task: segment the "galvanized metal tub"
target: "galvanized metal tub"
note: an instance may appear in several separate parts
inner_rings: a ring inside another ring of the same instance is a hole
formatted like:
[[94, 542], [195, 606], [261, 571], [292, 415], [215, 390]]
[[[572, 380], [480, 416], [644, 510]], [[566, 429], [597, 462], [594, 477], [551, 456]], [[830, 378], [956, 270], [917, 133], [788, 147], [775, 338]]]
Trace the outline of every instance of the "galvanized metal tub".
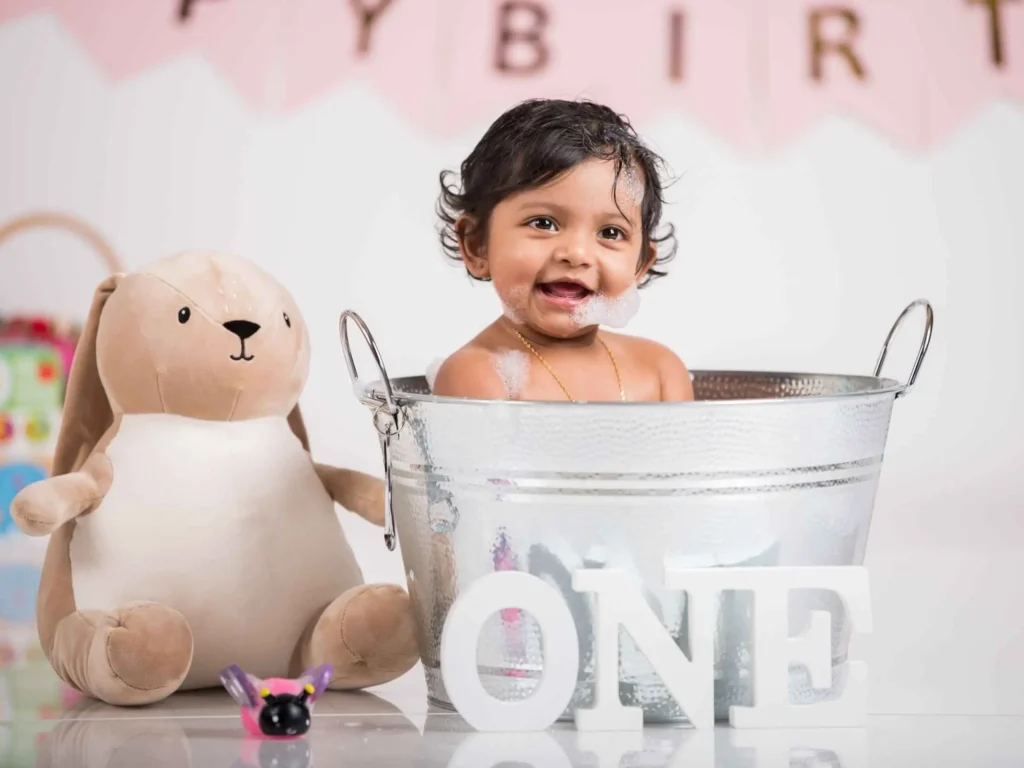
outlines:
[[[572, 591], [570, 573], [581, 566], [626, 568], [681, 649], [687, 652], [685, 595], [662, 587], [665, 559], [690, 567], [850, 565], [862, 564], [893, 404], [913, 387], [930, 342], [934, 310], [922, 299], [907, 306], [889, 332], [872, 376], [759, 372], [694, 371], [695, 403], [591, 403], [482, 401], [431, 396], [424, 376], [390, 379], [370, 331], [355, 312], [341, 314], [342, 346], [358, 397], [371, 409], [383, 452], [389, 511], [385, 540], [391, 550], [398, 539], [415, 610], [429, 697], [436, 705], [451, 708], [439, 668], [440, 640], [445, 618], [455, 598], [473, 581], [497, 570], [515, 569], [539, 575], [561, 591], [573, 613], [579, 637], [580, 663], [575, 694], [563, 717], [593, 701], [594, 671], [592, 612], [588, 597]], [[532, 694], [544, 664], [539, 629], [528, 614], [508, 609], [492, 617], [479, 639], [478, 668], [485, 688], [499, 700], [519, 700]], [[751, 597], [735, 591], [719, 597], [715, 674], [715, 717], [726, 719], [730, 705], [752, 705]], [[790, 668], [790, 702], [809, 703], [837, 696], [844, 687], [840, 666], [846, 659], [850, 633], [841, 602], [829, 593], [795, 593], [790, 602], [790, 633], [806, 630], [811, 610], [828, 610], [832, 618], [835, 675], [829, 689], [813, 689], [806, 668]], [[686, 718], [627, 633], [621, 632], [620, 696], [624, 704], [643, 707], [646, 722], [683, 722]], [[924, 334], [907, 383], [880, 377], [891, 339], [909, 313], [918, 306], [926, 311]], [[349, 319], [360, 328], [379, 370], [379, 379], [365, 383], [357, 373], [347, 331]]]

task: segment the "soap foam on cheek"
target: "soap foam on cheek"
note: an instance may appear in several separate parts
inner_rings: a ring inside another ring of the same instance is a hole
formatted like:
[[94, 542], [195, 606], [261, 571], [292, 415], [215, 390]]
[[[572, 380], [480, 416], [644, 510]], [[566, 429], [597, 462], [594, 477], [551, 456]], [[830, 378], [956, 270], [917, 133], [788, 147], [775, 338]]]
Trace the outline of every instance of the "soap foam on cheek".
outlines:
[[524, 388], [529, 378], [529, 359], [526, 353], [518, 350], [511, 350], [500, 353], [494, 360], [494, 367], [511, 398], [517, 398]]
[[525, 323], [524, 310], [529, 291], [523, 286], [516, 286], [509, 290], [507, 298], [501, 298], [502, 311], [504, 316], [514, 324], [519, 325]]
[[619, 329], [626, 327], [638, 312], [640, 303], [640, 294], [637, 286], [634, 282], [628, 289], [618, 296], [610, 297], [597, 293], [573, 311], [573, 322], [580, 327], [587, 327], [596, 325]]

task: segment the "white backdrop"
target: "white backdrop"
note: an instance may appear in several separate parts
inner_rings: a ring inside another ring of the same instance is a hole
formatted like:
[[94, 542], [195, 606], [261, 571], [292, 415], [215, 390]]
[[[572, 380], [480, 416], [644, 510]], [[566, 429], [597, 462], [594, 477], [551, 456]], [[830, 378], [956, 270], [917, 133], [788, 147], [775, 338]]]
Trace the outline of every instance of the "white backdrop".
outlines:
[[[681, 117], [638, 126], [681, 178], [670, 191], [669, 217], [679, 228], [680, 253], [668, 277], [645, 292], [643, 309], [631, 330], [676, 348], [692, 368], [737, 367], [869, 373], [885, 334], [903, 305], [922, 295], [934, 302], [937, 318], [934, 340], [917, 388], [896, 407], [867, 557], [875, 590], [875, 633], [854, 646], [871, 665], [870, 710], [877, 713], [1024, 713], [1024, 626], [1019, 589], [1024, 579], [1024, 490], [1020, 470], [1024, 412], [1018, 390], [1024, 366], [1024, 266], [1024, 106], [995, 103], [926, 155], [909, 155], [857, 123], [827, 119], [782, 152], [743, 155]], [[394, 376], [418, 372], [468, 339], [498, 311], [488, 285], [475, 285], [445, 261], [435, 241], [433, 207], [440, 168], [455, 168], [486, 127], [485, 123], [444, 144], [420, 135], [376, 94], [354, 85], [338, 90], [285, 119], [259, 119], [202, 59], [183, 58], [112, 86], [53, 17], [42, 13], [0, 27], [0, 219], [42, 206], [78, 214], [102, 229], [131, 268], [177, 250], [199, 246], [238, 252], [270, 270], [294, 292], [311, 327], [314, 357], [303, 405], [317, 458], [379, 474], [379, 454], [367, 413], [352, 399], [336, 335], [338, 312], [357, 309], [372, 327]], [[84, 246], [62, 234], [23, 235], [0, 250], [0, 309], [41, 309], [83, 317], [101, 268]], [[399, 555], [386, 552], [379, 532], [355, 519], [345, 519], [369, 579], [404, 581]], [[902, 379], [917, 346], [920, 317], [914, 317], [894, 351], [887, 372]]]

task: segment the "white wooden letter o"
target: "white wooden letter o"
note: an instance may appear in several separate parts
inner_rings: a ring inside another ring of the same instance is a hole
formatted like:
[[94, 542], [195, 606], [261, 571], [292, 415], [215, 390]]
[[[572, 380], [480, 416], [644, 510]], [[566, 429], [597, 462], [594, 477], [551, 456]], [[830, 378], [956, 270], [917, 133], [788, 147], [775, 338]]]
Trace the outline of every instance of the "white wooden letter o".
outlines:
[[[489, 574], [472, 583], [456, 600], [449, 611], [442, 634], [440, 656], [442, 678], [452, 704], [467, 723], [479, 731], [504, 732], [541, 731], [551, 726], [565, 710], [576, 686], [579, 656], [576, 628], [570, 611], [558, 592], [539, 578], [523, 572], [507, 571]], [[514, 702], [504, 702], [494, 698], [484, 688], [477, 669], [477, 648], [479, 635], [486, 621], [497, 611], [515, 607], [530, 614], [541, 630], [544, 658], [543, 673], [538, 687], [528, 699]]]

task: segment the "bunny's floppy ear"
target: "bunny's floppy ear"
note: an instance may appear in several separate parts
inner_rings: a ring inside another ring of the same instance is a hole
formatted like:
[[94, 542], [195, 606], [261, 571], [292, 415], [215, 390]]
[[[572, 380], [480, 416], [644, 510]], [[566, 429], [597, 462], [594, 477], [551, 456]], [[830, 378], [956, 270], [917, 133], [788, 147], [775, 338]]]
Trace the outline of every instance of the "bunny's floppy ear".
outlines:
[[108, 299], [116, 289], [123, 275], [117, 274], [106, 279], [96, 289], [88, 318], [76, 347], [69, 377], [61, 424], [52, 465], [52, 475], [56, 476], [75, 471], [81, 467], [113, 422], [112, 408], [99, 375], [96, 352], [96, 338], [101, 315]]
[[300, 407], [297, 403], [290, 413], [287, 420], [293, 432], [299, 440], [306, 452], [310, 453], [310, 446], [308, 436], [301, 411]]

